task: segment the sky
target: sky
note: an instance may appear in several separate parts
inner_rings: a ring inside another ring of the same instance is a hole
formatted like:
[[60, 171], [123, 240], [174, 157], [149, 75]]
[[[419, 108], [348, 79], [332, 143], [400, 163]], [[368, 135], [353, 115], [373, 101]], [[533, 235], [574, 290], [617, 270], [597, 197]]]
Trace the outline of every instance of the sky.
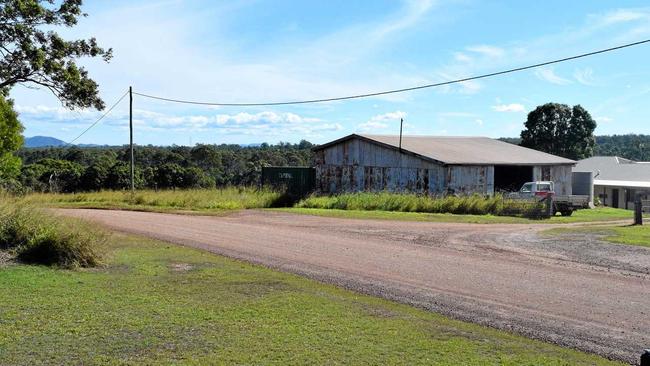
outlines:
[[[647, 1], [558, 1], [396, 0], [296, 1], [280, 0], [202, 1], [86, 0], [83, 9], [88, 15], [75, 27], [58, 31], [68, 39], [96, 37], [102, 47], [113, 47], [114, 57], [108, 64], [98, 59], [79, 60], [100, 86], [101, 96], [109, 108], [131, 87], [137, 92], [170, 98], [223, 103], [273, 102], [336, 97], [435, 83], [537, 63], [650, 38], [650, 8]], [[584, 106], [598, 123], [596, 134], [650, 133], [650, 44], [527, 71], [453, 85], [363, 99], [292, 106], [262, 107], [223, 107], [177, 104], [134, 96], [134, 137], [136, 144], [181, 145], [234, 143], [241, 144], [309, 141], [320, 144], [352, 133], [397, 134], [403, 117], [405, 134], [426, 135], [518, 137], [529, 112], [542, 103], [553, 102]], [[71, 141], [103, 113], [95, 110], [67, 110], [50, 92], [16, 85], [11, 92], [27, 136], [43, 135]], [[100, 123], [76, 141], [82, 143], [120, 145], [128, 143], [128, 96]]]

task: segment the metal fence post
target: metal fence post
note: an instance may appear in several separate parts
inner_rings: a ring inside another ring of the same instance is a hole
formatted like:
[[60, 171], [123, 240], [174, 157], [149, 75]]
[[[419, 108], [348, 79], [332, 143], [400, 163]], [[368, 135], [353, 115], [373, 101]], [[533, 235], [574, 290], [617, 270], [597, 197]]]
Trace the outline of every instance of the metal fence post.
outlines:
[[643, 205], [640, 194], [637, 194], [635, 198], [634, 213], [634, 225], [642, 225], [643, 223]]
[[552, 195], [548, 195], [546, 198], [546, 211], [547, 217], [551, 217], [554, 215], [553, 206], [553, 197]]

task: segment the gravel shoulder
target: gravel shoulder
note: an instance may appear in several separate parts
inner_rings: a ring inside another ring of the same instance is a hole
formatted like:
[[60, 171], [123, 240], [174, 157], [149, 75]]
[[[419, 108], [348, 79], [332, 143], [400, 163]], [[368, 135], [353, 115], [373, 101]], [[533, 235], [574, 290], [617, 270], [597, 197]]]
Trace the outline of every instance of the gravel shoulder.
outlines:
[[115, 230], [138, 234], [193, 247], [295, 273], [362, 292], [422, 307], [460, 319], [515, 332], [531, 337], [629, 362], [637, 362], [641, 349], [650, 347], [650, 248], [601, 243], [597, 238], [557, 238], [539, 235], [548, 225], [439, 223], [340, 219], [275, 212], [249, 210], [222, 217], [191, 216], [141, 212], [98, 210], [55, 210], [59, 214], [89, 219]]

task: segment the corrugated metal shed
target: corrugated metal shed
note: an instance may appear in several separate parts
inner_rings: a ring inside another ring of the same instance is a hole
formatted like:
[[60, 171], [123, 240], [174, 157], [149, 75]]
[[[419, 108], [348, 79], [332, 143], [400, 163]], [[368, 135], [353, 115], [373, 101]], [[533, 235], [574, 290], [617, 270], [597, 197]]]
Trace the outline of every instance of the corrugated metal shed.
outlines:
[[[485, 137], [451, 137], [429, 136], [402, 136], [402, 152], [414, 154], [427, 160], [448, 165], [524, 165], [528, 166], [551, 165], [572, 165], [576, 163], [572, 160], [515, 145], [498, 140]], [[395, 149], [399, 147], [399, 135], [381, 135], [353, 134], [320, 146], [314, 150], [322, 149], [349, 139], [358, 138]]]
[[316, 186], [319, 191], [332, 193], [356, 191], [404, 191], [424, 193], [433, 195], [444, 194], [477, 194], [490, 195], [496, 192], [517, 190], [525, 182], [533, 180], [553, 180], [558, 194], [571, 194], [571, 169], [575, 162], [570, 160], [492, 139], [479, 137], [453, 137], [404, 136], [401, 150], [399, 147], [399, 136], [361, 135], [353, 134], [314, 148], [314, 164], [316, 171]]

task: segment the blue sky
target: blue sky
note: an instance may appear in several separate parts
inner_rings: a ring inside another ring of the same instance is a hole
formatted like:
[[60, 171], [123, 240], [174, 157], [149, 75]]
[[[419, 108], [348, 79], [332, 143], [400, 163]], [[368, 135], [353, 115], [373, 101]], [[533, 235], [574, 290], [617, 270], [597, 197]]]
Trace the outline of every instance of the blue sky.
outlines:
[[[84, 9], [89, 15], [75, 28], [61, 31], [67, 38], [96, 36], [102, 45], [113, 47], [115, 57], [108, 65], [97, 60], [81, 61], [99, 83], [103, 99], [111, 106], [130, 85], [137, 91], [166, 97], [219, 102], [250, 102], [324, 98], [412, 86], [497, 71], [650, 38], [650, 8], [647, 1], [476, 1], [472, 0], [344, 1], [132, 1], [86, 1]], [[546, 101], [583, 105], [598, 122], [597, 134], [650, 133], [650, 44], [520, 73], [449, 86], [352, 101], [281, 107], [205, 107], [166, 103], [135, 96], [135, 139], [138, 144], [248, 143], [309, 140], [318, 144], [354, 132], [386, 134], [399, 133], [399, 117], [405, 118], [405, 133], [434, 135], [519, 136], [528, 112]], [[67, 111], [49, 92], [18, 86], [11, 91], [28, 136], [45, 135], [71, 140], [101, 114], [92, 110]], [[78, 143], [128, 144], [128, 102], [126, 98], [104, 121], [81, 138]]]

